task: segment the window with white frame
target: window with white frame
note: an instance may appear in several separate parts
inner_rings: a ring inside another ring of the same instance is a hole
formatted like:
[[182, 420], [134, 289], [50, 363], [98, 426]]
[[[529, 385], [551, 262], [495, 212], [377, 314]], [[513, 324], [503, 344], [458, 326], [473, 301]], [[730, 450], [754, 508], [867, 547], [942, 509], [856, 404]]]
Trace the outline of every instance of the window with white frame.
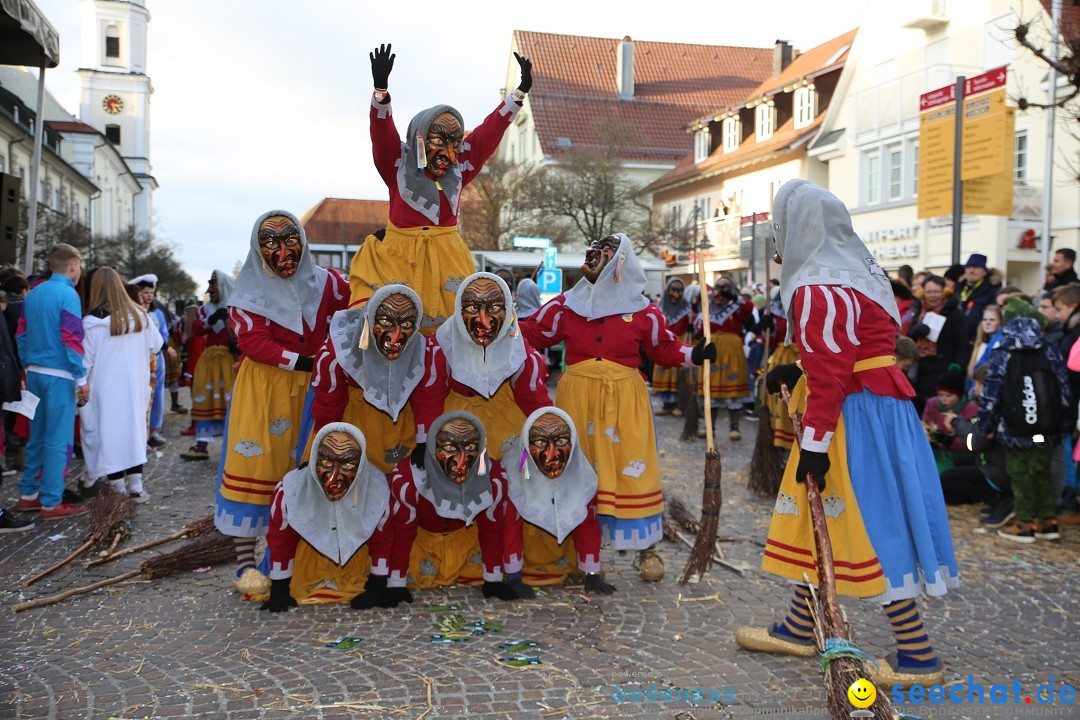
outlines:
[[917, 197], [918, 193], [919, 161], [919, 145], [917, 141], [913, 141], [909, 146], [912, 159], [911, 166], [912, 188], [912, 195]]
[[1028, 137], [1026, 129], [1016, 132], [1014, 143], [1014, 181], [1023, 183], [1027, 181], [1027, 170], [1029, 155]]
[[728, 117], [723, 122], [723, 148], [725, 153], [729, 153], [737, 150], [741, 142], [741, 123], [738, 117]]
[[864, 198], [866, 204], [876, 204], [881, 202], [881, 152], [876, 149], [865, 154], [865, 171]]
[[891, 145], [886, 148], [886, 156], [888, 164], [887, 175], [887, 197], [889, 201], [895, 201], [901, 199], [903, 195], [903, 154], [900, 144]]
[[807, 126], [813, 121], [817, 114], [817, 95], [814, 86], [810, 86], [799, 88], [794, 92], [794, 127], [797, 129]]
[[756, 107], [755, 111], [756, 125], [756, 134], [758, 142], [772, 137], [775, 127], [775, 106], [770, 103], [764, 103]]
[[706, 127], [696, 131], [694, 135], [694, 163], [702, 162], [709, 156], [710, 142], [709, 129]]

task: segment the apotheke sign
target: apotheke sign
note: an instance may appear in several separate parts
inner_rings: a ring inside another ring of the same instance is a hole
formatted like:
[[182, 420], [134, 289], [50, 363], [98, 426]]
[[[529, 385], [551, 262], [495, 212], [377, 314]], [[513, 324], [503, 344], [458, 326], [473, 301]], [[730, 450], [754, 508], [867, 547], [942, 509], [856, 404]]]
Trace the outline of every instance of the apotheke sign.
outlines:
[[919, 228], [918, 224], [884, 228], [860, 233], [861, 238], [878, 260], [889, 260], [911, 258], [918, 258], [921, 254], [921, 246], [917, 239]]

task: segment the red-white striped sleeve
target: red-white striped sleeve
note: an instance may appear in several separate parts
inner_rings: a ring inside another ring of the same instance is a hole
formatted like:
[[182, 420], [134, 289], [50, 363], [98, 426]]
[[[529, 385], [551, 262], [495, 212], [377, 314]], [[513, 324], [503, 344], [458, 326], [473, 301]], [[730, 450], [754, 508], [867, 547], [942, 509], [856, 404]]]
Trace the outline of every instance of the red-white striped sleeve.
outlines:
[[243, 355], [257, 362], [287, 370], [294, 370], [299, 353], [286, 350], [273, 339], [271, 332], [271, 321], [265, 317], [247, 310], [231, 307], [229, 311], [229, 321], [239, 348]]
[[412, 394], [409, 401], [413, 411], [417, 430], [416, 435], [417, 443], [427, 441], [427, 432], [433, 422], [443, 413], [446, 399], [450, 391], [450, 375], [446, 361], [446, 357], [434, 335], [427, 339], [425, 358], [425, 370], [423, 378]]
[[284, 500], [283, 484], [279, 482], [272, 500], [270, 514], [270, 520], [266, 538], [270, 561], [270, 579], [282, 579], [291, 578], [293, 573], [293, 564], [300, 536], [288, 523], [287, 510]]
[[419, 518], [417, 505], [419, 500], [414, 484], [409, 459], [404, 459], [398, 463], [391, 472], [389, 480], [391, 489], [390, 508], [390, 524], [392, 528], [392, 542], [389, 554], [389, 587], [406, 587], [411, 549], [416, 536], [419, 524]]

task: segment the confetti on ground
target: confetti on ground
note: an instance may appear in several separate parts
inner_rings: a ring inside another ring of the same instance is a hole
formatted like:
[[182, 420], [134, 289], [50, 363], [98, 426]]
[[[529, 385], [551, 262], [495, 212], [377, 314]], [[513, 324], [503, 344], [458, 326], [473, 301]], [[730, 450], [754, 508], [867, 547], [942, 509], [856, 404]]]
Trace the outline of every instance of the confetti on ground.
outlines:
[[518, 668], [539, 665], [543, 664], [541, 660], [538, 656], [517, 655], [517, 656], [502, 657], [498, 659], [498, 663], [504, 666]]
[[350, 636], [340, 636], [337, 640], [327, 643], [326, 642], [326, 647], [338, 649], [351, 649], [362, 642], [362, 638]]
[[499, 645], [499, 649], [505, 650], [510, 653], [519, 653], [534, 648], [538, 647], [538, 643], [530, 640], [522, 640], [514, 643], [504, 643]]

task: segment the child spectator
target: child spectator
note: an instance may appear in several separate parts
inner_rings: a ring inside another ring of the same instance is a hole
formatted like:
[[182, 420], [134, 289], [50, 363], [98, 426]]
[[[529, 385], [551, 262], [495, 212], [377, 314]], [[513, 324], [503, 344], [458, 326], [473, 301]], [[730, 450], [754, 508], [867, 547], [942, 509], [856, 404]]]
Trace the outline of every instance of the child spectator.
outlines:
[[922, 415], [922, 422], [933, 450], [939, 473], [952, 468], [957, 464], [971, 464], [970, 450], [966, 445], [963, 437], [956, 434], [946, 415], [958, 416], [970, 421], [977, 415], [977, 405], [963, 393], [966, 377], [960, 365], [953, 363], [940, 377], [937, 384], [937, 396], [927, 399]]
[[1065, 420], [1069, 406], [1069, 390], [1065, 366], [1059, 350], [1046, 343], [1039, 320], [1046, 321], [1031, 304], [1012, 297], [1003, 308], [1004, 329], [1001, 344], [990, 351], [985, 385], [978, 399], [979, 406], [978, 421], [988, 434], [994, 431], [994, 441], [1004, 448], [1005, 470], [1012, 479], [1016, 516], [1013, 522], [997, 532], [999, 536], [1015, 542], [1032, 543], [1038, 539], [1055, 540], [1060, 538], [1054, 497], [1050, 477], [1051, 448], [1055, 440], [1066, 428]]

